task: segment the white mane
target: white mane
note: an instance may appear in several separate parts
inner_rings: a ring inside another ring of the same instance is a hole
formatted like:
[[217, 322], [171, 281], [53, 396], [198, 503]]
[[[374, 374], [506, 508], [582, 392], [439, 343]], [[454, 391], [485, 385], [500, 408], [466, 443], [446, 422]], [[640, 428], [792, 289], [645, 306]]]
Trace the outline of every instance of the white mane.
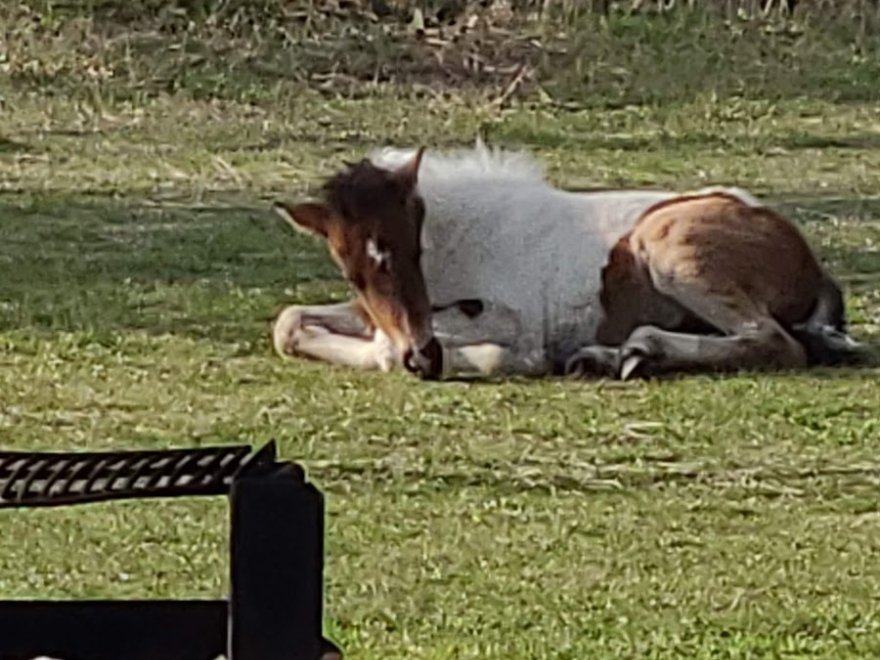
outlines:
[[[473, 148], [464, 148], [441, 152], [427, 149], [423, 157], [419, 171], [419, 181], [446, 182], [458, 180], [509, 181], [536, 183], [546, 183], [542, 164], [525, 151], [513, 151], [488, 147], [479, 139]], [[416, 149], [385, 147], [374, 150], [369, 157], [374, 165], [387, 169], [395, 169], [401, 167], [414, 157]]]
[[[442, 151], [426, 150], [419, 168], [419, 178], [421, 183], [500, 182], [526, 183], [547, 186], [551, 185], [546, 179], [543, 165], [530, 154], [521, 150], [515, 151], [487, 146], [479, 137], [474, 147]], [[373, 150], [368, 157], [375, 166], [387, 169], [396, 169], [408, 163], [416, 154], [416, 148], [381, 147]], [[753, 208], [764, 206], [763, 202], [744, 189], [726, 186], [710, 186], [683, 193], [697, 195], [723, 192], [734, 196]]]

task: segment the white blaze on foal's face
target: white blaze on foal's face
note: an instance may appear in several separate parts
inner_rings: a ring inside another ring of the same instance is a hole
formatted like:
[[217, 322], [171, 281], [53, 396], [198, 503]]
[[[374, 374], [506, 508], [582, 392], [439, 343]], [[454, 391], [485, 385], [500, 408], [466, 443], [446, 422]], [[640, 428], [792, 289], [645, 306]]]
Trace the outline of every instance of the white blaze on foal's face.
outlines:
[[378, 268], [387, 268], [390, 260], [390, 253], [385, 250], [380, 250], [375, 240], [373, 239], [369, 239], [366, 244], [366, 253], [368, 258], [373, 261]]

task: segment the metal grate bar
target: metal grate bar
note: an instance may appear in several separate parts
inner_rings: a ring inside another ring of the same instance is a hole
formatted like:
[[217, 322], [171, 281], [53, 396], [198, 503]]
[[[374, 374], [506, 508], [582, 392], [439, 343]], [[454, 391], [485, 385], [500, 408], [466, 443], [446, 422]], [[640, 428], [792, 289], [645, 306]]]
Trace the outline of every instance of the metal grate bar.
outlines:
[[136, 601], [0, 601], [0, 656], [5, 660], [31, 660], [41, 657], [81, 660], [211, 660], [224, 655], [227, 637], [228, 603], [224, 600], [197, 601], [140, 600]]
[[144, 451], [71, 453], [27, 452], [0, 452], [0, 508], [56, 506], [119, 499], [228, 494], [234, 477], [245, 469], [272, 466], [276, 456], [274, 440], [255, 452], [247, 445], [203, 448]]

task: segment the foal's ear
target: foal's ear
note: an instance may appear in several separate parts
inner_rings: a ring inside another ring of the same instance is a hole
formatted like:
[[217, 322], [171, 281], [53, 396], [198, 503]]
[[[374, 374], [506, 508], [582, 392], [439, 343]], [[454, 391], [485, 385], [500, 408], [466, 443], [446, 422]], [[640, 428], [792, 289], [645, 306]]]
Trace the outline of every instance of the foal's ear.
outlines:
[[297, 231], [303, 232], [324, 237], [328, 235], [331, 212], [326, 206], [316, 203], [306, 203], [294, 205], [283, 202], [276, 202], [272, 205], [274, 211], [283, 218]]
[[395, 171], [395, 175], [399, 181], [414, 189], [418, 181], [418, 175], [423, 155], [425, 151], [425, 147], [420, 147], [410, 161], [405, 164]]

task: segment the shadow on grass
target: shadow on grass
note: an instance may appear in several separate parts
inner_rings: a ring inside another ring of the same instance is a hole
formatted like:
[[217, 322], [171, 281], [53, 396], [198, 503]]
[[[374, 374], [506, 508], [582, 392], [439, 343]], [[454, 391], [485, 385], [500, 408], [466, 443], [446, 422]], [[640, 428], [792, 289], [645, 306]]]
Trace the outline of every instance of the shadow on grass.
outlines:
[[[321, 478], [328, 492], [337, 492], [341, 484], [347, 493], [351, 492], [352, 484], [399, 482], [404, 479], [421, 484], [423, 488], [435, 490], [482, 488], [512, 496], [525, 492], [549, 494], [568, 492], [590, 495], [601, 493], [631, 494], [636, 491], [654, 489], [659, 486], [678, 486], [695, 485], [707, 489], [723, 490], [729, 494], [735, 489], [753, 498], [808, 497], [815, 495], [815, 486], [823, 481], [833, 480], [838, 484], [858, 484], [877, 472], [876, 464], [833, 464], [803, 468], [783, 466], [750, 467], [746, 468], [725, 467], [691, 460], [679, 455], [665, 455], [659, 458], [637, 454], [628, 459], [622, 457], [583, 469], [575, 469], [563, 463], [556, 466], [545, 461], [534, 462], [522, 457], [513, 468], [510, 463], [487, 461], [476, 471], [456, 470], [453, 466], [411, 467], [403, 470], [371, 462], [329, 462], [321, 465]], [[877, 506], [870, 506], [869, 510], [876, 511]]]
[[134, 329], [230, 341], [245, 341], [264, 336], [267, 322], [281, 304], [291, 300], [324, 300], [344, 290], [335, 268], [314, 241], [294, 233], [266, 207], [245, 205], [224, 207], [196, 206], [162, 207], [107, 198], [71, 199], [0, 197], [4, 239], [0, 245], [0, 330], [27, 329], [55, 331], [87, 331], [102, 335]]
[[0, 135], [0, 154], [7, 154], [26, 153], [31, 151], [31, 147], [27, 144], [14, 140], [9, 139]]
[[[0, 330], [83, 331], [111, 337], [132, 329], [232, 342], [263, 344], [269, 321], [282, 305], [297, 302], [314, 303], [338, 300], [348, 294], [344, 282], [318, 242], [294, 233], [263, 204], [154, 206], [146, 202], [105, 198], [27, 198], [9, 194], [0, 200], [4, 239], [0, 245]], [[870, 305], [872, 292], [880, 285], [880, 232], [880, 199], [780, 195], [780, 206], [801, 222], [835, 274]]]

